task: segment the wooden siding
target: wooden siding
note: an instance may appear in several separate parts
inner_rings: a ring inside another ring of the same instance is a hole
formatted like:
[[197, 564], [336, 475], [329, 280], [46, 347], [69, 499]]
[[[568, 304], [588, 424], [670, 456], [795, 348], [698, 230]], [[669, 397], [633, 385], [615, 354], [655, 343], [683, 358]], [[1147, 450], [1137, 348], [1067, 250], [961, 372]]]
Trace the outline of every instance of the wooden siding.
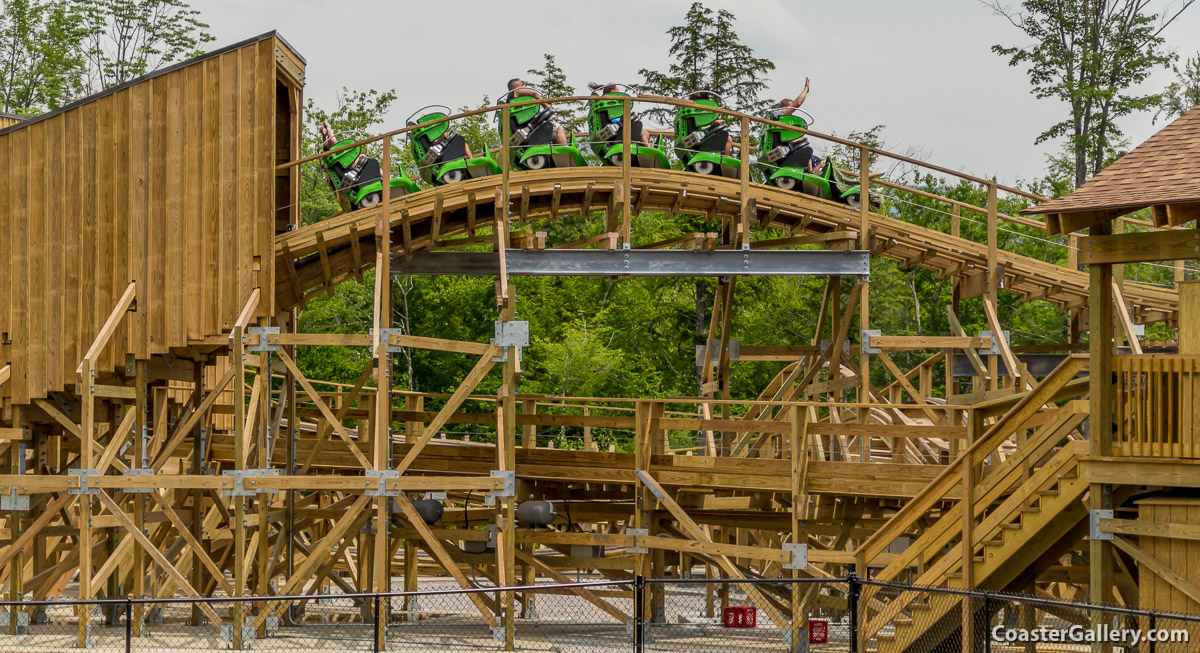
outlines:
[[[1200, 499], [1192, 498], [1157, 497], [1137, 502], [1139, 520], [1144, 525], [1145, 533], [1137, 537], [1137, 545], [1147, 554], [1191, 584], [1200, 584], [1200, 541], [1168, 536], [1165, 525], [1200, 526]], [[1140, 608], [1170, 612], [1194, 614], [1200, 609], [1200, 604], [1145, 564], [1139, 564], [1138, 580]], [[1200, 624], [1188, 624], [1163, 619], [1158, 622], [1158, 628], [1187, 628], [1193, 642], [1200, 638]]]
[[[12, 378], [2, 391], [18, 405], [77, 383], [76, 366], [129, 281], [137, 281], [136, 310], [121, 324], [98, 365], [99, 371], [123, 369], [127, 353], [143, 359], [229, 330], [254, 287], [263, 287], [257, 316], [273, 316], [277, 78], [277, 52], [288, 47], [271, 33], [184, 63], [0, 133], [0, 258], [8, 268], [0, 278], [0, 364], [12, 363]], [[289, 130], [298, 130], [298, 115], [291, 116]]]

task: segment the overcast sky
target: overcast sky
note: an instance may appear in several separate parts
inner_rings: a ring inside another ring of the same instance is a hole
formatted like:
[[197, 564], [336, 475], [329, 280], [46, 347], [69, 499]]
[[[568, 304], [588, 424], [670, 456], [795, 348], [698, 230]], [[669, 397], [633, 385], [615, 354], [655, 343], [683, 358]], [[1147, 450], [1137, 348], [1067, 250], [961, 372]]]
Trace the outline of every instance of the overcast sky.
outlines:
[[[919, 147], [925, 160], [982, 176], [996, 175], [1005, 183], [1042, 175], [1046, 154], [1058, 146], [1033, 146], [1037, 134], [1066, 115], [1066, 106], [1031, 96], [1026, 74], [990, 51], [991, 44], [1024, 45], [1023, 34], [975, 0], [706, 0], [707, 6], [732, 10], [741, 40], [775, 63], [768, 98], [797, 94], [808, 75], [813, 86], [805, 108], [815, 116], [814, 130], [842, 134], [884, 123], [887, 145], [897, 152]], [[210, 26], [219, 47], [275, 28], [308, 60], [306, 97], [332, 107], [340, 87], [396, 89], [399, 96], [387, 126], [398, 129], [409, 114], [427, 104], [476, 105], [485, 93], [495, 99], [507, 80], [541, 64], [544, 52], [554, 53], [570, 82], [582, 90], [589, 81], [638, 81], [638, 68], [667, 69], [667, 28], [680, 23], [691, 0], [442, 0], [436, 1], [192, 0]], [[1169, 27], [1165, 35], [1170, 46], [1184, 58], [1200, 51], [1200, 4]], [[1126, 118], [1121, 124], [1135, 145], [1156, 131], [1147, 114]], [[1174, 78], [1164, 70], [1146, 84], [1156, 91]], [[1178, 4], [1179, 0], [1160, 0], [1159, 7]]]

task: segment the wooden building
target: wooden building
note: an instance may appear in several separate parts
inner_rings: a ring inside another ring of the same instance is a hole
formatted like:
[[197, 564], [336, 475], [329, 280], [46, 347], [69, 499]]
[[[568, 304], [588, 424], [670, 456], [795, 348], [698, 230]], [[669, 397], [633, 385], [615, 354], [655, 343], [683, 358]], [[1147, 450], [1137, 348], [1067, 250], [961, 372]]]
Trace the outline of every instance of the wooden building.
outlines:
[[[79, 359], [127, 288], [136, 281], [136, 311], [118, 329], [97, 367], [101, 372], [125, 366], [126, 356], [146, 359], [228, 331], [254, 288], [273, 289], [274, 236], [287, 229], [295, 173], [276, 176], [275, 165], [298, 155], [299, 117], [304, 61], [273, 31], [153, 73], [49, 113], [7, 125], [0, 137], [0, 259], [4, 260], [0, 286], [0, 366], [10, 365], [10, 379], [2, 391], [20, 405], [75, 384]], [[274, 293], [267, 290], [255, 316], [272, 316]]]
[[[1187, 525], [1194, 523], [1194, 501], [1141, 499], [1136, 505], [1124, 503], [1133, 495], [1186, 493], [1200, 485], [1200, 416], [1196, 380], [1200, 365], [1200, 284], [1179, 282], [1178, 353], [1145, 354], [1129, 334], [1128, 308], [1120, 299], [1120, 267], [1126, 264], [1174, 262], [1181, 282], [1184, 262], [1200, 258], [1200, 126], [1199, 105], [1182, 115], [1074, 192], [1025, 211], [1029, 215], [1045, 215], [1049, 233], [1068, 233], [1088, 229], [1088, 237], [1080, 239], [1080, 262], [1089, 265], [1091, 301], [1090, 362], [1090, 456], [1083, 464], [1085, 478], [1091, 482], [1088, 501], [1102, 531], [1089, 538], [1091, 599], [1110, 603], [1121, 589], [1119, 565], [1114, 569], [1114, 557], [1119, 552], [1135, 561], [1141, 596], [1120, 596], [1123, 601], [1158, 610], [1194, 613], [1200, 594], [1193, 569], [1199, 532]], [[1113, 225], [1121, 217], [1148, 208], [1156, 230], [1123, 233]], [[1133, 353], [1116, 355], [1123, 334], [1131, 340]], [[1135, 519], [1119, 519], [1122, 512]]]

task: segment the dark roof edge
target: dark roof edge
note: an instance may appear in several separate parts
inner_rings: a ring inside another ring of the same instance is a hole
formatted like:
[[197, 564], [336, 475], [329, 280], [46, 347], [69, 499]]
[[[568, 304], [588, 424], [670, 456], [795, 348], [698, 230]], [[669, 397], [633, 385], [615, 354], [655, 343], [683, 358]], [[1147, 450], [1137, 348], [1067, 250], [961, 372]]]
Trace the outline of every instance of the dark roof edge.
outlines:
[[24, 119], [22, 123], [0, 130], [0, 135], [27, 127], [32, 124], [48, 119], [65, 112], [149, 80], [244, 47], [272, 38], [277, 38], [307, 65], [306, 61], [277, 31], [273, 30], [205, 53], [196, 57], [169, 65], [128, 81], [122, 84], [83, 98], [55, 110]]
[[1200, 201], [1200, 196], [1174, 199], [1168, 201], [1150, 202], [1144, 201], [1092, 207], [1083, 207], [1064, 209], [1044, 208], [1049, 202], [1019, 211], [1020, 215], [1040, 215], [1082, 213], [1092, 211], [1104, 211], [1122, 209], [1128, 209], [1137, 210], [1146, 206], [1165, 205], [1196, 202]]

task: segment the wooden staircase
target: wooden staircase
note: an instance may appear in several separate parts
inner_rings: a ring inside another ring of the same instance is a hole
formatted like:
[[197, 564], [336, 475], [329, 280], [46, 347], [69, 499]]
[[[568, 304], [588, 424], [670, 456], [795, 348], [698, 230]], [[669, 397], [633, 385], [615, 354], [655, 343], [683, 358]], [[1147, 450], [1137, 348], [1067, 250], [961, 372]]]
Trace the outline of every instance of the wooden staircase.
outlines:
[[[1078, 459], [1088, 451], [1086, 441], [1072, 441], [1063, 447], [1016, 492], [994, 509], [975, 530], [972, 569], [975, 589], [1002, 590], [1044, 553], [1085, 519], [1087, 512], [1083, 499], [1088, 486], [1078, 474]], [[953, 595], [941, 594], [904, 601], [903, 594], [889, 605], [890, 609], [870, 620], [867, 632], [874, 632], [879, 653], [933, 650], [943, 640], [957, 631], [962, 622], [962, 598]], [[945, 555], [953, 571], [923, 575], [916, 583], [938, 585], [945, 580], [950, 587], [961, 587], [962, 546], [958, 542]], [[889, 620], [886, 615], [896, 613]]]
[[[1087, 389], [1075, 377], [1088, 366], [1086, 359], [1072, 357], [1002, 414], [937, 478], [860, 548], [857, 559], [863, 569], [902, 534], [916, 539], [871, 578], [893, 583], [904, 573], [915, 569], [915, 586], [962, 586], [964, 532], [970, 532], [972, 588], [1003, 591], [1041, 557], [1056, 550], [1063, 540], [1075, 537], [1088, 512], [1083, 501], [1088, 486], [1079, 475], [1078, 462], [1088, 451], [1088, 444], [1076, 432], [1086, 417], [1086, 403], [1073, 400], [1058, 408], [1056, 401], [1085, 393]], [[930, 651], [959, 631], [964, 616], [959, 596], [902, 591], [897, 594], [876, 586], [866, 586], [863, 594], [867, 608], [860, 635], [869, 649], [885, 653]], [[963, 499], [942, 510], [936, 521], [917, 532], [918, 520], [936, 506], [947, 504], [946, 491], [961, 486]], [[1017, 450], [999, 464], [985, 465], [999, 459], [998, 448], [1017, 436]], [[964, 529], [963, 516], [969, 505], [970, 529]]]

